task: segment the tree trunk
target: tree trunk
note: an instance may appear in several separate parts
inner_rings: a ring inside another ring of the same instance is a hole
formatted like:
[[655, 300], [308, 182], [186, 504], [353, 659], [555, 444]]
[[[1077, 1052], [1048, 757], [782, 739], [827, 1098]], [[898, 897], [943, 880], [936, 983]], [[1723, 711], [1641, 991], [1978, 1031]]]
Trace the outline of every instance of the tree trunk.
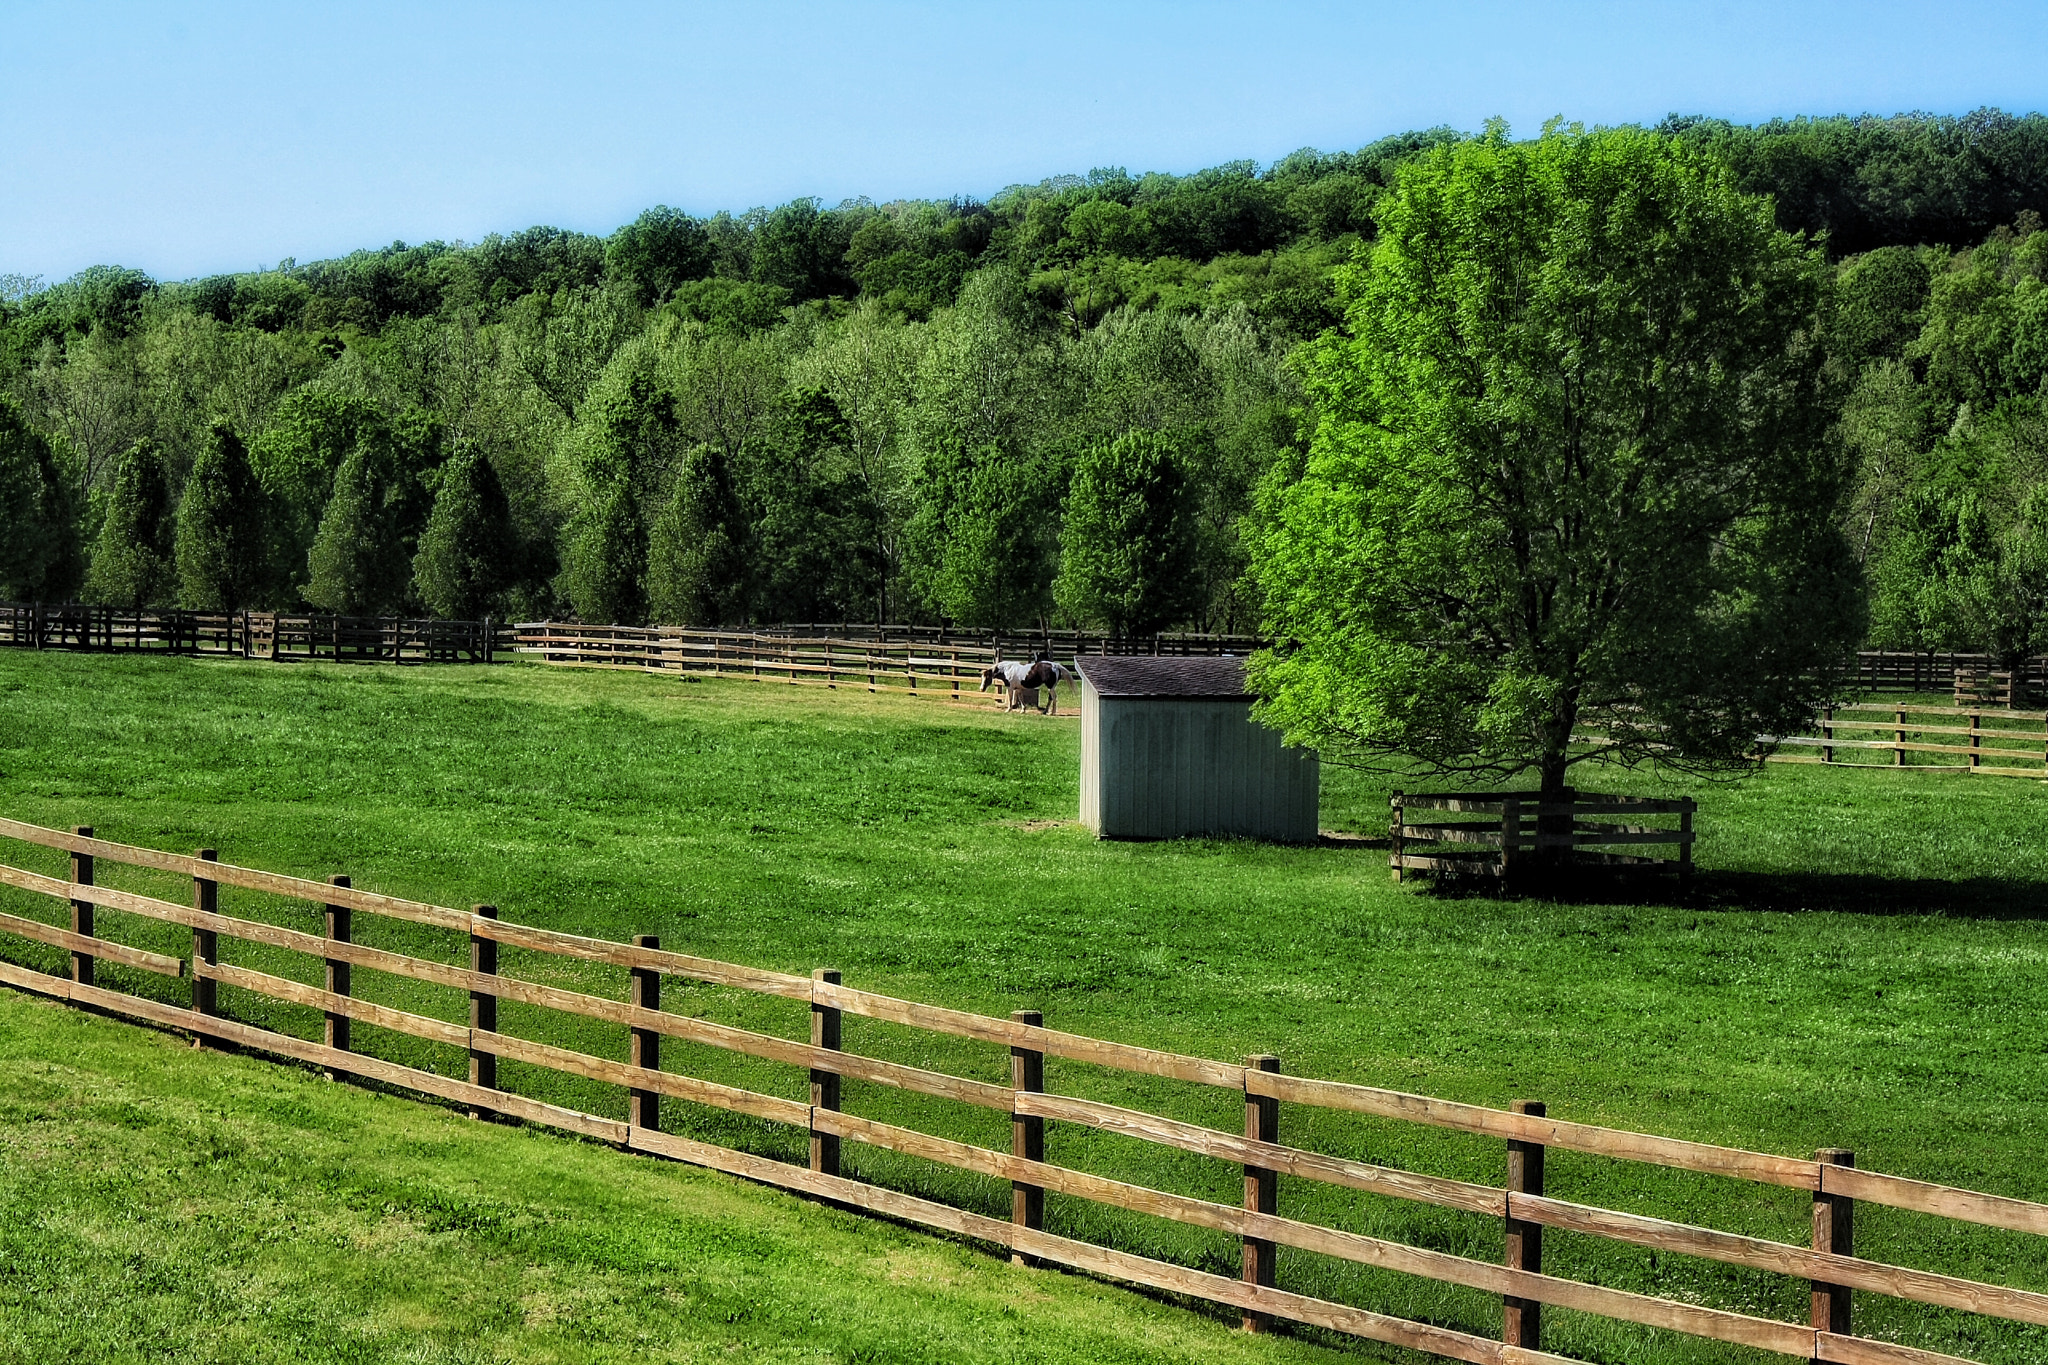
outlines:
[[1539, 843], [1534, 864], [1545, 869], [1561, 869], [1573, 861], [1573, 849], [1569, 841], [1573, 830], [1573, 807], [1577, 791], [1565, 782], [1568, 772], [1568, 760], [1565, 752], [1561, 749], [1543, 755], [1539, 765], [1540, 781], [1537, 832]]

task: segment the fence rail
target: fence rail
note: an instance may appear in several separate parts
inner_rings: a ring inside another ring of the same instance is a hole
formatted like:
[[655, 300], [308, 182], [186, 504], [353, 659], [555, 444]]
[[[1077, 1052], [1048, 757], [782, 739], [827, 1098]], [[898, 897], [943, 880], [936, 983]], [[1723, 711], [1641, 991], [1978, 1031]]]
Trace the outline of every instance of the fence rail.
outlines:
[[94, 606], [0, 603], [0, 646], [109, 652], [128, 651], [270, 659], [406, 662], [488, 662], [512, 649], [512, 632], [504, 622], [308, 615], [268, 612], [207, 613], [172, 609], [139, 611]]
[[1085, 653], [1208, 655], [1249, 652], [1262, 644], [1256, 638], [1164, 636], [1125, 639], [1072, 633], [1040, 636], [942, 638], [938, 632], [898, 635], [895, 627], [858, 639], [761, 632], [710, 631], [673, 627], [626, 627], [526, 622], [516, 627], [516, 649], [557, 665], [702, 674], [959, 699], [978, 690], [982, 669], [1000, 659], [1025, 659], [1042, 650], [1063, 661]]
[[[1558, 849], [1568, 860], [1676, 874], [1682, 888], [1692, 882], [1695, 802], [1690, 798], [1663, 800], [1574, 792], [1564, 801], [1543, 802], [1537, 793], [1407, 793], [1396, 789], [1389, 798], [1392, 811], [1390, 868], [1397, 883], [1406, 871], [1511, 877], [1535, 855]], [[1496, 817], [1482, 821], [1410, 822], [1406, 812], [1417, 809]], [[1677, 816], [1674, 830], [1587, 817], [1614, 816]], [[1646, 857], [1646, 846], [1675, 845], [1675, 857]], [[1643, 851], [1618, 854], [1616, 847], [1632, 847]]]
[[[1987, 704], [1953, 706], [1865, 703], [1827, 708], [1815, 728], [1819, 734], [1777, 738], [1777, 745], [1819, 750], [1819, 754], [1773, 754], [1774, 761], [1818, 763], [1849, 767], [1910, 767], [1917, 771], [1946, 770], [2041, 779], [2048, 778], [2048, 712], [2013, 710]], [[1889, 761], [1871, 762], [1869, 758], [1888, 753]]]
[[[0, 836], [70, 854], [68, 878], [0, 864], [0, 883], [69, 903], [69, 929], [8, 917], [0, 929], [70, 951], [68, 978], [0, 960], [0, 983], [447, 1100], [474, 1111], [541, 1123], [963, 1235], [1033, 1258], [1239, 1309], [1250, 1329], [1283, 1318], [1482, 1365], [1568, 1361], [1541, 1348], [1544, 1303], [1816, 1361], [1934, 1365], [1960, 1358], [1854, 1335], [1852, 1295], [1873, 1293], [2037, 1325], [2048, 1324], [2048, 1294], [1858, 1258], [1852, 1236], [1854, 1203], [1875, 1203], [1997, 1228], [2048, 1235], [2048, 1206], [1857, 1169], [1844, 1151], [1794, 1158], [1565, 1121], [1528, 1102], [1506, 1110], [1282, 1074], [1277, 1057], [1227, 1063], [1048, 1029], [1035, 1011], [999, 1018], [893, 998], [842, 984], [836, 971], [797, 975], [708, 960], [662, 948], [651, 936], [623, 944], [511, 923], [486, 905], [469, 912], [376, 894], [337, 877], [323, 883], [222, 863], [210, 849], [188, 857], [0, 818]], [[1574, 1203], [1545, 1192], [1542, 1155], [1548, 1147], [1810, 1191], [1815, 1208], [1813, 1245], [1805, 1247]], [[1539, 1231], [1543, 1226], [1811, 1282], [1812, 1320], [1801, 1323], [1611, 1288], [1544, 1272]], [[1506, 1187], [1426, 1175], [1287, 1144], [1281, 1118], [1293, 1106], [1362, 1114], [1506, 1141], [1510, 1158]], [[1508, 1238], [1502, 1264], [1288, 1218], [1277, 1208], [1277, 1174], [1500, 1219]], [[1284, 1246], [1500, 1296], [1503, 1327], [1499, 1339], [1278, 1288], [1274, 1247]], [[1242, 1206], [1186, 1196], [1068, 1168], [1045, 1157], [1046, 1123], [1073, 1123], [1243, 1167]], [[1045, 1231], [1043, 1195], [1049, 1191], [1241, 1238], [1245, 1271], [1239, 1280]], [[1239, 1092], [1247, 1110], [1243, 1135], [1045, 1090], [1046, 1056]], [[1012, 1084], [1004, 1086], [858, 1055], [843, 1048], [840, 1021], [851, 1014], [1009, 1048]], [[851, 1077], [1012, 1115], [1012, 1151], [995, 1150], [844, 1112], [838, 1082]], [[839, 1158], [848, 1141], [1013, 1183], [1012, 1217], [1007, 1221], [846, 1176]], [[663, 975], [809, 1003], [810, 1040], [776, 1037], [659, 1009]], [[759, 1119], [809, 1136], [805, 1167], [663, 1131], [661, 1096]], [[659, 1043], [666, 1036], [791, 1066], [811, 1079], [808, 1103], [664, 1069]], [[598, 1057], [501, 1030], [496, 1007], [503, 999], [624, 1025], [632, 1032], [628, 1062]], [[621, 1087], [628, 1097], [626, 1122], [520, 1095], [499, 1081], [500, 1057]], [[626, 969], [625, 1000], [522, 980], [497, 969], [500, 944]], [[352, 993], [352, 968], [388, 973], [469, 995], [468, 1026], [368, 1002]], [[467, 967], [355, 943], [352, 914], [388, 917], [467, 938]], [[355, 1020], [438, 1044], [467, 1059], [467, 1081], [369, 1056], [350, 1045]], [[220, 983], [323, 1012], [321, 1043], [226, 1018], [216, 995]], [[185, 961], [118, 945], [95, 926], [100, 908], [190, 927], [193, 947]], [[222, 885], [291, 897], [325, 909], [324, 934], [221, 914]], [[321, 988], [220, 961], [222, 935], [294, 951], [323, 964]], [[106, 988], [95, 979], [100, 959], [190, 979], [189, 1008]], [[192, 878], [191, 905], [103, 885], [107, 865], [129, 865]]]

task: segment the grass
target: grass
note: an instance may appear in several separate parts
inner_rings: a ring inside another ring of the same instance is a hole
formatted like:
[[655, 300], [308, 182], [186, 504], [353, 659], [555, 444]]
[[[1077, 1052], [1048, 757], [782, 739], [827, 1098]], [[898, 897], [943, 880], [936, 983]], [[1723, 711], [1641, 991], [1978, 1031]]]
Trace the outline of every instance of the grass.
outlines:
[[[1786, 765], [1739, 786], [1596, 773], [1583, 786], [1700, 797], [1702, 892], [1691, 904], [1621, 895], [1505, 901], [1388, 884], [1382, 851], [1356, 843], [1295, 850], [1221, 839], [1102, 844], [1074, 826], [1078, 734], [1073, 723], [914, 699], [515, 666], [407, 670], [9, 653], [0, 656], [0, 813], [159, 847], [217, 846], [229, 860], [453, 904], [495, 902], [508, 918], [616, 939], [650, 931], [684, 951], [794, 971], [837, 965], [850, 984], [991, 1013], [1040, 1007], [1052, 1026], [1217, 1057], [1276, 1051], [1291, 1071], [1489, 1103], [1542, 1097], [1555, 1115], [1785, 1153], [1847, 1145], [1864, 1166], [2046, 1201], [2048, 939], [2039, 783]], [[720, 1258], [704, 1226], [746, 1233], [789, 1304], [857, 1302], [926, 1336], [875, 1346], [829, 1312], [774, 1319], [789, 1351], [923, 1359], [1112, 1358], [1119, 1311], [1064, 1301], [1129, 1304], [1128, 1342], [1154, 1339], [1150, 1302], [792, 1202], [783, 1196], [556, 1138], [456, 1123], [439, 1112], [241, 1061], [167, 1054], [147, 1033], [3, 998], [8, 1067], [69, 1077], [6, 1121], [8, 1198], [63, 1206], [85, 1279], [118, 1317], [193, 1342], [174, 1314], [176, 1250], [160, 1266], [129, 1224], [140, 1209], [258, 1260], [319, 1224], [292, 1274], [269, 1279], [282, 1358], [343, 1359], [374, 1331], [377, 1356], [477, 1349], [487, 1359], [581, 1359], [547, 1333], [515, 1331], [516, 1264], [546, 1265], [572, 1298], [663, 1256]], [[359, 1152], [422, 1184], [545, 1203], [549, 1152], [578, 1164], [580, 1210], [532, 1216], [553, 1229], [673, 1186], [641, 1241], [559, 1256], [539, 1232], [500, 1250], [481, 1232], [423, 1233], [396, 1288], [417, 1318], [320, 1290], [319, 1265], [343, 1279], [390, 1218], [347, 1202]], [[1801, 1242], [1808, 1210], [1793, 1193], [1556, 1153], [1550, 1187], [1559, 1196]], [[1545, 1255], [1562, 1271], [1633, 1289], [1803, 1320], [1803, 1285], [1555, 1234]], [[2048, 1291], [2048, 1251], [2036, 1240], [1866, 1207], [1858, 1247], [1876, 1257]], [[279, 1181], [296, 1195], [229, 1217], [239, 1169], [256, 1182], [271, 1148], [319, 1151], [325, 1139], [278, 1138], [262, 1104], [235, 1102], [260, 1076], [311, 1103], [375, 1112], [323, 1158], [338, 1176]], [[1499, 1182], [1499, 1143], [1288, 1109], [1286, 1138], [1399, 1166]], [[1282, 1211], [1478, 1257], [1499, 1256], [1500, 1231], [1483, 1220], [1285, 1181]], [[1497, 1332], [1497, 1301], [1282, 1252], [1281, 1285], [1476, 1330]], [[1859, 1296], [1859, 1330], [2000, 1363], [2041, 1358], [2048, 1333]], [[1218, 1164], [1055, 1124], [1054, 1160], [1234, 1203], [1238, 1175]], [[1052, 1199], [1051, 1228], [1232, 1274], [1236, 1247], [1220, 1237]], [[1743, 1361], [1748, 1352], [1555, 1312], [1552, 1348], [1611, 1361]], [[1050, 1087], [1235, 1128], [1228, 1095], [1052, 1062]], [[1008, 1072], [999, 1050], [849, 1019], [848, 1047], [997, 1081]], [[715, 1308], [667, 1301], [645, 1340], [580, 1344], [590, 1359], [686, 1358], [726, 1339]], [[989, 1145], [1008, 1141], [1001, 1118], [849, 1083], [854, 1111]], [[1000, 1213], [1008, 1191], [880, 1152], [849, 1147], [849, 1165], [868, 1178]], [[56, 1292], [18, 1218], [0, 1226], [0, 1329], [31, 1342], [22, 1304]], [[103, 1172], [174, 1170], [203, 1130], [245, 1138], [206, 1193], [178, 1181], [124, 1197]], [[669, 982], [666, 1007], [800, 1036], [798, 1006]], [[883, 1247], [956, 1258], [969, 1287], [891, 1310]], [[789, 1069], [673, 1046], [665, 1065], [797, 1098], [804, 1078]], [[1383, 831], [1386, 783], [1326, 769], [1325, 826]], [[671, 1102], [676, 1119], [697, 1135], [794, 1158], [792, 1134]], [[1002, 1347], [974, 1327], [983, 1283], [1052, 1295]], [[622, 1058], [620, 1030], [505, 1008], [505, 1027]], [[129, 1085], [149, 1086], [159, 1122], [37, 1125]], [[621, 1115], [615, 1090], [506, 1064], [505, 1082], [548, 1099]], [[1169, 1317], [1195, 1335], [1165, 1353], [1321, 1351], [1320, 1338], [1243, 1344], [1200, 1316]], [[506, 952], [504, 970], [619, 995], [623, 973]], [[457, 1019], [460, 997], [360, 972], [361, 993]], [[450, 935], [357, 917], [363, 940], [453, 960]], [[358, 1026], [360, 1045], [394, 1059], [456, 1071], [455, 1053]], [[310, 1036], [317, 1015], [223, 990], [235, 1015]], [[163, 952], [188, 948], [171, 927], [106, 914], [112, 935]], [[310, 909], [227, 890], [228, 910], [313, 928]], [[805, 1241], [813, 1218], [846, 1246], [846, 1266], [821, 1275]], [[226, 958], [310, 980], [305, 962], [236, 943]], [[506, 1276], [474, 1294], [446, 1269], [493, 1253]], [[51, 970], [58, 955], [8, 939], [7, 957]], [[122, 977], [123, 985], [177, 1000], [179, 983]], [[105, 881], [183, 894], [125, 868]], [[452, 1137], [403, 1139], [393, 1114]], [[16, 865], [56, 870], [46, 852], [17, 849]], [[73, 1029], [114, 1040], [74, 1057]]]

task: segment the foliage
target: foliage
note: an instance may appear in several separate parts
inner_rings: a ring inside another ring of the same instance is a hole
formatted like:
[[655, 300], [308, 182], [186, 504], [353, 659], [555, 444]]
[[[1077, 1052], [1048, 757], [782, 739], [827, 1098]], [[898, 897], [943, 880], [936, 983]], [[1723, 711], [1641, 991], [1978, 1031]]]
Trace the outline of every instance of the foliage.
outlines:
[[1683, 144], [1641, 132], [1552, 129], [1534, 144], [1492, 139], [1438, 150], [1404, 168], [1376, 209], [1380, 237], [1352, 275], [1351, 338], [1324, 340], [1306, 362], [1320, 417], [1306, 458], [1269, 479], [1252, 553], [1274, 631], [1298, 644], [1257, 660], [1263, 716], [1333, 758], [1373, 764], [1412, 754], [1442, 771], [1539, 772], [1545, 791], [1561, 789], [1569, 765], [1593, 757], [1715, 768], [1749, 767], [1759, 734], [1789, 733], [1831, 694], [1862, 631], [1861, 586], [1837, 518], [1843, 494], [1811, 332], [1823, 285], [1818, 256], [1773, 227], [1768, 202], [1739, 193], [1724, 168]]
[[724, 455], [717, 447], [705, 444], [688, 451], [668, 499], [649, 536], [646, 598], [652, 619], [661, 623], [715, 627], [744, 621], [748, 596], [747, 528]]
[[178, 510], [175, 553], [181, 605], [191, 609], [232, 612], [263, 604], [273, 589], [272, 558], [268, 514], [269, 504], [238, 435], [224, 422], [216, 422], [187, 478]]
[[167, 601], [175, 595], [176, 507], [163, 454], [154, 443], [145, 439], [134, 444], [117, 467], [84, 591], [88, 601], [138, 610]]
[[83, 567], [78, 542], [77, 514], [69, 482], [51, 445], [30, 427], [17, 406], [0, 395], [0, 593], [13, 600], [62, 601], [75, 586]]
[[1077, 463], [1064, 514], [1059, 574], [1052, 587], [1054, 602], [1068, 619], [1090, 625], [1102, 624], [1116, 635], [1148, 635], [1186, 616], [1200, 588], [1195, 576], [1195, 497], [1181, 443], [1159, 432], [1137, 431], [1087, 448]]
[[[1345, 322], [1338, 281], [1405, 165], [1471, 138], [1435, 127], [1332, 153], [1303, 149], [1264, 167], [1238, 161], [1179, 176], [1107, 168], [1009, 187], [987, 199], [793, 202], [707, 217], [656, 206], [605, 238], [540, 226], [472, 243], [399, 243], [338, 258], [174, 283], [110, 265], [58, 282], [0, 280], [0, 386], [56, 453], [81, 542], [96, 543], [123, 455], [141, 438], [158, 444], [176, 498], [224, 419], [246, 443], [266, 496], [274, 558], [265, 600], [302, 607], [305, 566], [342, 463], [372, 428], [387, 432], [399, 457], [399, 578], [411, 575], [445, 437], [479, 444], [504, 487], [521, 549], [504, 601], [536, 614], [563, 611], [570, 580], [587, 581], [599, 485], [589, 462], [607, 417], [590, 411], [638, 385], [671, 415], [626, 461], [634, 515], [613, 498], [606, 514], [632, 562], [672, 505], [685, 451], [715, 445], [735, 498], [731, 542], [750, 558], [723, 616], [930, 619], [956, 607], [1015, 626], [1046, 610], [1072, 472], [1081, 452], [1134, 431], [1200, 431], [1185, 451], [1194, 501], [1193, 591], [1173, 626], [1260, 630], [1241, 526], [1261, 476], [1297, 450], [1317, 414], [1288, 355]], [[2048, 208], [2047, 120], [1981, 111], [1973, 115], [1788, 120], [1748, 127], [1675, 116], [1665, 130], [1729, 166], [1738, 188], [1772, 194], [1780, 226], [1823, 233], [1840, 268], [1815, 325], [1855, 482], [1844, 525], [1881, 598], [1914, 591], [1888, 582], [1909, 494], [1968, 485], [1987, 509], [2017, 502], [1989, 470], [1958, 470], [1943, 452], [2048, 379], [2048, 239], [2033, 231]], [[971, 500], [987, 514], [959, 545], [944, 526], [967, 451], [985, 471]], [[994, 554], [1022, 567], [1020, 590], [997, 592], [976, 560]], [[828, 396], [844, 427], [810, 422], [811, 389]], [[1942, 638], [1985, 647], [1956, 617]]]
[[372, 432], [366, 433], [335, 474], [333, 490], [307, 559], [309, 578], [301, 593], [317, 608], [340, 615], [372, 615], [396, 613], [402, 606], [407, 582], [403, 545], [401, 474], [388, 441]]
[[436, 617], [473, 621], [500, 610], [500, 597], [515, 581], [521, 553], [509, 501], [496, 472], [482, 449], [473, 442], [461, 442], [442, 468], [434, 504], [412, 566], [415, 597]]

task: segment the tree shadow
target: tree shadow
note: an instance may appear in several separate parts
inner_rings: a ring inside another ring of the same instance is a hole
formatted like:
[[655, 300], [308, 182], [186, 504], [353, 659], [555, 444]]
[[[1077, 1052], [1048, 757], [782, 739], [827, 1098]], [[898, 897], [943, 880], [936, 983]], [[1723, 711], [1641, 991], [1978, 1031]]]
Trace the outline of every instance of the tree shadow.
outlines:
[[1626, 905], [1769, 913], [1832, 913], [1887, 916], [1936, 916], [1995, 921], [2048, 921], [2048, 883], [2011, 877], [1920, 878], [1851, 873], [1769, 873], [1749, 871], [1699, 871], [1689, 889], [1681, 889], [1673, 875], [1596, 869], [1571, 869], [1566, 871], [1518, 876], [1505, 882], [1493, 877], [1443, 877], [1423, 883], [1423, 894], [1449, 899], [1485, 899], [1563, 905]]

